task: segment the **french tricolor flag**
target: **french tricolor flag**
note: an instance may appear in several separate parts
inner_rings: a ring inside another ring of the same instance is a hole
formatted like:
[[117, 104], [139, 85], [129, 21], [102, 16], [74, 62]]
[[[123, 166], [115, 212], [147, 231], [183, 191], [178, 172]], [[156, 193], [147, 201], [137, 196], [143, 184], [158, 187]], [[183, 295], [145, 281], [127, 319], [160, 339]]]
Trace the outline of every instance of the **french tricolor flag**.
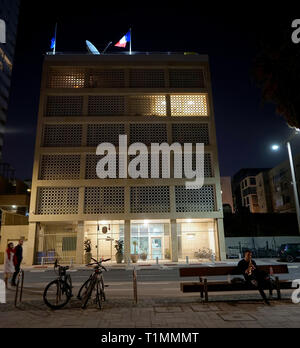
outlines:
[[128, 42], [129, 44], [131, 41], [131, 31], [129, 31], [115, 46], [115, 47], [126, 48]]

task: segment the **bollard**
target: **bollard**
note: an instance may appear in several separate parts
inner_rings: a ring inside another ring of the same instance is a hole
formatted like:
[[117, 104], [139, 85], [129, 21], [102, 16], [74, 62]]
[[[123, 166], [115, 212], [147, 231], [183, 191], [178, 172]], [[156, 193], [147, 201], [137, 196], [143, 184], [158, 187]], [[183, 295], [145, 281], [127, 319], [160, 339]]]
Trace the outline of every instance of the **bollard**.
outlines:
[[127, 258], [127, 264], [129, 268], [130, 265], [130, 257]]
[[6, 304], [6, 287], [5, 283], [1, 278], [0, 280], [0, 304]]
[[159, 265], [159, 259], [160, 258], [156, 257], [156, 265]]
[[74, 262], [73, 258], [71, 258], [70, 267], [71, 270], [73, 267]]
[[138, 302], [137, 284], [137, 272], [135, 267], [134, 266], [133, 275], [133, 285], [134, 299], [136, 305]]
[[189, 265], [189, 258], [190, 257], [186, 256], [186, 264]]

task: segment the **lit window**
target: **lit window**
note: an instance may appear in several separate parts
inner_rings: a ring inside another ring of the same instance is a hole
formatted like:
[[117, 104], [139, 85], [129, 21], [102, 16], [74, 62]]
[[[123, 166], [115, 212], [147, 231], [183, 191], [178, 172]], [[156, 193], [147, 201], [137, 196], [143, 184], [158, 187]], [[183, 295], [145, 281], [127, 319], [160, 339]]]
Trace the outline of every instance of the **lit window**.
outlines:
[[130, 98], [130, 113], [135, 116], [166, 116], [167, 114], [167, 108], [166, 97], [164, 96], [135, 96]]
[[172, 95], [171, 98], [171, 108], [172, 116], [208, 116], [208, 110], [207, 95]]

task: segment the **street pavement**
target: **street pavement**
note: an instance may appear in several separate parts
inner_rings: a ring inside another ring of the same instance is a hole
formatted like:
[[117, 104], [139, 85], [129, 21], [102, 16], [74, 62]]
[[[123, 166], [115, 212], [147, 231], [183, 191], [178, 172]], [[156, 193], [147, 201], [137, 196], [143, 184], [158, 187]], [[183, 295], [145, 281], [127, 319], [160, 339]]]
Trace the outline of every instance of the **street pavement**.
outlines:
[[[291, 291], [283, 291], [283, 301], [272, 301], [270, 307], [263, 304], [258, 293], [254, 292], [236, 293], [224, 293], [210, 294], [210, 300], [209, 304], [202, 303], [198, 294], [183, 294], [180, 290], [180, 279], [177, 265], [166, 267], [152, 265], [147, 267], [138, 266], [138, 304], [134, 303], [132, 272], [132, 267], [125, 267], [121, 268], [111, 265], [105, 277], [107, 301], [100, 312], [92, 302], [86, 310], [82, 310], [79, 301], [75, 298], [82, 283], [89, 277], [91, 270], [81, 267], [74, 267], [70, 272], [74, 287], [74, 297], [65, 309], [58, 311], [53, 311], [47, 308], [43, 302], [42, 296], [45, 285], [55, 278], [52, 268], [46, 269], [27, 268], [25, 272], [25, 286], [22, 304], [18, 308], [14, 308], [14, 289], [10, 289], [7, 293], [7, 304], [0, 304], [0, 327], [7, 328], [28, 327], [37, 328], [41, 327], [76, 328], [199, 328], [218, 327], [231, 328], [256, 327], [300, 327], [300, 305], [293, 304], [291, 300]], [[300, 263], [289, 265], [290, 274], [281, 278], [293, 280], [300, 279]], [[270, 263], [270, 261], [259, 260], [258, 264]]]

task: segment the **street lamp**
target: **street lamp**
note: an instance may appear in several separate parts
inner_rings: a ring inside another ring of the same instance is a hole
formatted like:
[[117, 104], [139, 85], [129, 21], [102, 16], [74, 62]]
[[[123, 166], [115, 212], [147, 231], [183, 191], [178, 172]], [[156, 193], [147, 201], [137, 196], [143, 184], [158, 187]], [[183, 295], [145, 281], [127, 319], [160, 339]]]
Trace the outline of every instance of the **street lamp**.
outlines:
[[[295, 136], [292, 136], [286, 143], [289, 157], [290, 167], [292, 179], [293, 188], [294, 192], [295, 204], [297, 217], [298, 223], [298, 228], [300, 234], [300, 209], [298, 192], [297, 187], [296, 177], [294, 164], [291, 147], [290, 140]], [[278, 151], [280, 149], [280, 145], [276, 144], [272, 146], [272, 150], [274, 151]], [[296, 129], [296, 134], [298, 135], [300, 134], [300, 130], [298, 129]]]

